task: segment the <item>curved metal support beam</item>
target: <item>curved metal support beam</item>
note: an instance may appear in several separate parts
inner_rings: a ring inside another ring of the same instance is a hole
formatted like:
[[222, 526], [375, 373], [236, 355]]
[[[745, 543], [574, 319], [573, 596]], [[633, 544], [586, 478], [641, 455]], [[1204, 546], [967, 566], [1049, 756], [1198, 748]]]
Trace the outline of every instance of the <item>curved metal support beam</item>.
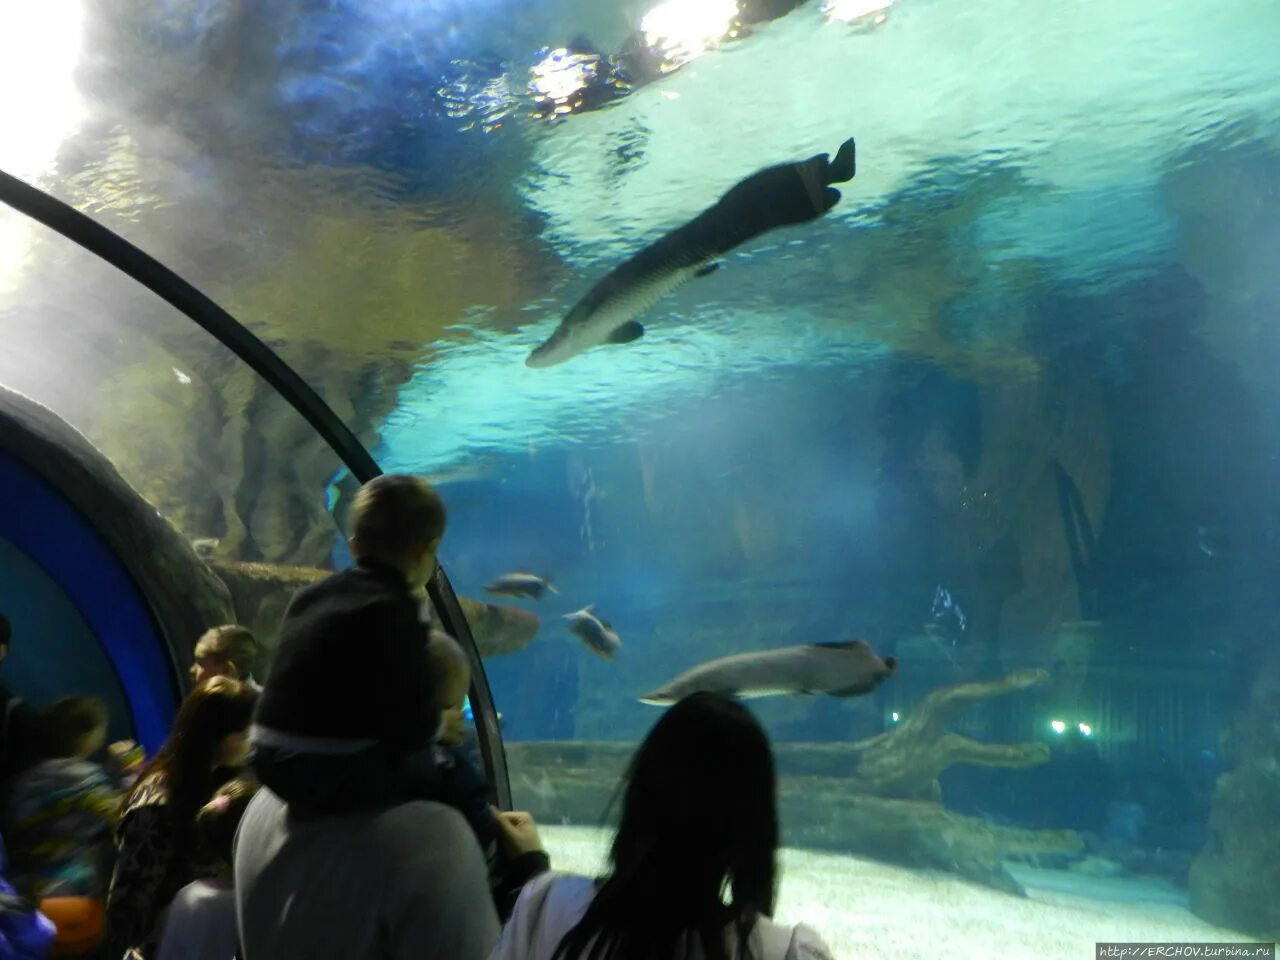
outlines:
[[471, 666], [472, 682], [470, 697], [479, 745], [490, 783], [494, 786], [498, 806], [504, 810], [511, 810], [512, 804], [509, 779], [498, 716], [482, 661], [452, 587], [442, 567], [437, 567], [436, 575], [427, 583], [429, 597], [446, 630], [460, 640], [452, 625], [463, 624], [466, 640], [462, 644]]
[[265, 343], [204, 294], [167, 267], [108, 228], [53, 197], [0, 170], [0, 200], [99, 256], [181, 311], [235, 353], [286, 399], [313, 427], [362, 483], [381, 473], [376, 462], [356, 437], [314, 390]]
[[[106, 227], [59, 200], [0, 170], [0, 200], [113, 265], [183, 313], [243, 360], [305, 418], [362, 484], [383, 472], [363, 444], [310, 386], [260, 339], [199, 290], [163, 264]], [[427, 584], [429, 595], [444, 628], [462, 644], [472, 664], [473, 715], [477, 717], [477, 733], [488, 774], [501, 807], [510, 809], [510, 790], [497, 715], [476, 644], [443, 569]]]

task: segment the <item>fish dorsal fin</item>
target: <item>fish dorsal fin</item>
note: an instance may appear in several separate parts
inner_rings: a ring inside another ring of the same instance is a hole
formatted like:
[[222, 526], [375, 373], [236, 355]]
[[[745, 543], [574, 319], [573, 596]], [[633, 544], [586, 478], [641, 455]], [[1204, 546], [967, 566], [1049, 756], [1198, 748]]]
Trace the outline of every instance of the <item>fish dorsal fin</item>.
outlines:
[[633, 320], [623, 324], [612, 331], [607, 339], [607, 343], [616, 345], [630, 343], [642, 337], [645, 331], [643, 325]]
[[830, 649], [850, 650], [861, 647], [866, 645], [864, 640], [851, 640], [850, 641], [828, 642], [818, 642], [809, 645], [811, 646]]

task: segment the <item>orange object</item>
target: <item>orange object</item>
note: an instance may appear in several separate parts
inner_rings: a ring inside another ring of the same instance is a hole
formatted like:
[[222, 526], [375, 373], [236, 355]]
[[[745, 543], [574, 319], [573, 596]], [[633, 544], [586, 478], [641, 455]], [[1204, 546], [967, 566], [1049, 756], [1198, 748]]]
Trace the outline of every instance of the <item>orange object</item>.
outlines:
[[39, 902], [38, 909], [55, 925], [56, 933], [50, 953], [50, 957], [72, 957], [79, 956], [98, 944], [104, 934], [105, 920], [105, 904], [103, 900], [87, 897], [68, 897], [47, 897]]

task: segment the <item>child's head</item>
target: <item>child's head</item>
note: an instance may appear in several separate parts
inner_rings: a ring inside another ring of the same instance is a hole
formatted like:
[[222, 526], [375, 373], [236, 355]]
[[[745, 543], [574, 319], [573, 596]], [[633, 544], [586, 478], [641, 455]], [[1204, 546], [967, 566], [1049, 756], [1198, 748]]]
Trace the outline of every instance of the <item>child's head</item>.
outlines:
[[443, 726], [438, 740], [446, 745], [457, 746], [462, 740], [464, 735], [462, 709], [469, 691], [471, 675], [468, 659], [459, 644], [446, 633], [432, 630], [428, 646], [429, 656], [436, 681], [436, 701], [441, 706]]
[[200, 637], [194, 649], [194, 661], [191, 668], [192, 681], [197, 684], [213, 676], [227, 676], [233, 679], [243, 680], [251, 676], [258, 653], [258, 646], [253, 634], [248, 628], [237, 625], [223, 625], [211, 628]]
[[446, 516], [443, 502], [435, 490], [421, 478], [400, 474], [386, 474], [373, 479], [357, 492], [349, 517], [350, 531], [349, 545], [353, 556], [379, 560], [400, 569], [413, 587], [421, 586], [435, 573], [436, 553], [445, 529]]
[[41, 731], [45, 755], [50, 758], [85, 758], [97, 752], [105, 743], [108, 723], [108, 712], [104, 703], [96, 697], [69, 696], [54, 701], [42, 710]]
[[214, 795], [198, 812], [195, 819], [197, 849], [202, 861], [225, 868], [232, 864], [234, 837], [240, 821], [250, 801], [257, 791], [259, 785], [250, 779], [237, 777], [228, 781], [217, 790]]

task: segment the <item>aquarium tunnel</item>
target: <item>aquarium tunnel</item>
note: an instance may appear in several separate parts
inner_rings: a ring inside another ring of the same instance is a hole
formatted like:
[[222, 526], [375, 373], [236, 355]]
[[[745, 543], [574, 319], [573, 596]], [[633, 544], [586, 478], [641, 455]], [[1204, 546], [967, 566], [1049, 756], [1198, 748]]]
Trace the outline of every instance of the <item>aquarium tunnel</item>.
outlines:
[[112, 737], [159, 745], [188, 684], [193, 642], [208, 625], [238, 621], [258, 637], [265, 671], [285, 604], [298, 589], [348, 564], [344, 524], [354, 490], [378, 472], [414, 472], [438, 488], [450, 514], [431, 606], [472, 658], [471, 741], [502, 806], [532, 812], [557, 870], [603, 871], [627, 760], [693, 669], [736, 692], [770, 735], [782, 835], [776, 919], [818, 930], [836, 956], [1076, 958], [1107, 942], [1248, 943], [1280, 937], [1280, 150], [1280, 7], [1262, 0], [1085, 4], [942, 0], [394, 0], [105, 4], [65, 1], [0, 7], [0, 606], [14, 633], [0, 684], [35, 704], [87, 693], [107, 703]]

